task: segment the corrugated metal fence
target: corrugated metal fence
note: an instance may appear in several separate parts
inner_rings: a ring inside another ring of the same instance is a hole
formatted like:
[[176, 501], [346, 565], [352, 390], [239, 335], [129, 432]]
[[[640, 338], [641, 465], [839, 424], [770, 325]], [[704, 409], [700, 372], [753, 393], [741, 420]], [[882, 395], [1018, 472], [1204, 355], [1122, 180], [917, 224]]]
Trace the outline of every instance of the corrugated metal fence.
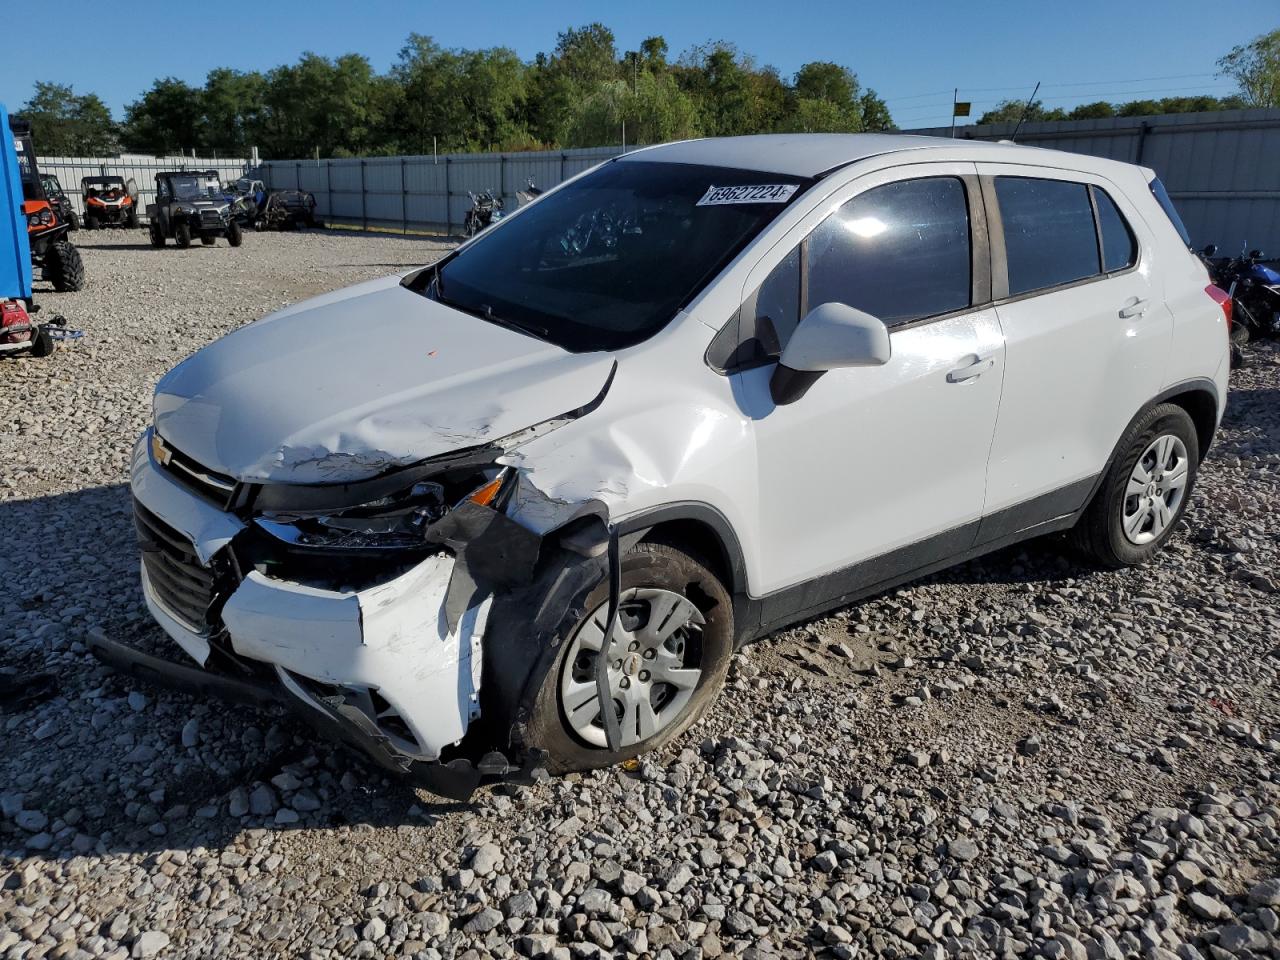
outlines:
[[85, 176], [117, 175], [127, 180], [132, 178], [138, 186], [143, 210], [146, 204], [155, 201], [155, 173], [168, 170], [217, 170], [224, 182], [233, 181], [243, 175], [248, 166], [247, 159], [172, 157], [164, 158], [129, 156], [110, 158], [40, 157], [37, 161], [41, 175], [54, 175], [82, 217], [84, 212], [80, 181]]
[[[1239, 250], [1244, 243], [1280, 255], [1280, 108], [1027, 124], [1019, 131], [1018, 142], [1139, 163], [1155, 169], [1173, 196], [1198, 247], [1213, 241], [1225, 252]], [[316, 195], [319, 213], [330, 223], [401, 231], [456, 232], [470, 204], [466, 191], [499, 190], [512, 210], [516, 194], [530, 177], [543, 189], [623, 151], [619, 146], [549, 152], [277, 161], [265, 161], [257, 171], [269, 187], [307, 189]], [[1013, 124], [957, 127], [956, 137], [995, 140], [1009, 137]], [[909, 131], [947, 137], [948, 127]]]
[[[1099, 156], [1140, 164], [1154, 169], [1166, 185], [1197, 247], [1216, 242], [1223, 253], [1237, 253], [1245, 245], [1280, 256], [1280, 109], [1253, 109], [1155, 116], [1024, 124], [1018, 134], [1019, 143]], [[1014, 124], [957, 127], [956, 137], [989, 140], [1007, 139], [1013, 132]], [[948, 127], [910, 131], [916, 133], [948, 136]]]
[[544, 190], [623, 151], [619, 146], [558, 151], [311, 160], [265, 161], [256, 171], [269, 188], [306, 189], [316, 196], [318, 213], [330, 224], [410, 231], [458, 233], [471, 202], [467, 192], [500, 191], [508, 211], [516, 207], [516, 192], [524, 189], [530, 179]]

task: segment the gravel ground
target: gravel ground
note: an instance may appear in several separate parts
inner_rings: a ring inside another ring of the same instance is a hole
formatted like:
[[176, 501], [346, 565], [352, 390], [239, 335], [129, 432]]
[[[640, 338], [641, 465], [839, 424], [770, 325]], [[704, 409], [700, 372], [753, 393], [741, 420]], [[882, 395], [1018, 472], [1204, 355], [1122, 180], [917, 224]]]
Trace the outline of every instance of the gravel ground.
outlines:
[[1280, 924], [1279, 749], [1280, 588], [1276, 575], [1280, 465], [1280, 353], [1261, 347], [1235, 377], [1226, 425], [1205, 466], [1187, 523], [1157, 561], [1141, 570], [1105, 574], [1078, 563], [1050, 540], [1003, 552], [765, 640], [737, 658], [722, 700], [703, 724], [638, 767], [480, 791], [469, 805], [441, 803], [322, 743], [281, 713], [257, 712], [138, 686], [99, 667], [79, 641], [94, 624], [119, 638], [164, 646], [141, 605], [126, 485], [127, 452], [148, 418], [150, 389], [163, 370], [210, 339], [291, 300], [432, 259], [445, 247], [436, 241], [335, 234], [247, 235], [244, 247], [150, 251], [142, 234], [80, 234], [90, 282], [84, 293], [41, 298], [87, 335], [47, 360], [0, 360], [0, 572], [0, 668], [57, 673], [60, 696], [0, 720], [0, 958], [251, 957], [722, 956], [1169, 958], [1276, 956]]

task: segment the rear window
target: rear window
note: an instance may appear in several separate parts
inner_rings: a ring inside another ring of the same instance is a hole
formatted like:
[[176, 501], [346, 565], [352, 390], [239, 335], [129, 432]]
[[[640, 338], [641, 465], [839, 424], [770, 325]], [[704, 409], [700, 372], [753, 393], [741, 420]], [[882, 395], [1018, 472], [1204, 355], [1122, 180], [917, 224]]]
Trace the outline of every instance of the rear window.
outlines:
[[1088, 278], [1101, 272], [1097, 234], [1087, 186], [1081, 183], [1022, 177], [996, 177], [995, 186], [1003, 225], [1008, 269], [1009, 294], [1015, 296]]
[[1161, 180], [1157, 177], [1151, 181], [1149, 186], [1159, 205], [1166, 214], [1185, 245], [1190, 249], [1192, 244], [1189, 233]]

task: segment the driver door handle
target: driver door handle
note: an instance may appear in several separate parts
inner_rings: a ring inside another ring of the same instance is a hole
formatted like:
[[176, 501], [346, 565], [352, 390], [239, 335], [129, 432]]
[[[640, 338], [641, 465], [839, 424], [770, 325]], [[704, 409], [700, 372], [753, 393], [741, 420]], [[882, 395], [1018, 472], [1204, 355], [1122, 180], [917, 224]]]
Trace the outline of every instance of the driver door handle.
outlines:
[[1143, 316], [1147, 310], [1147, 300], [1136, 297], [1131, 297], [1119, 311], [1119, 318], [1130, 318]]
[[960, 383], [972, 380], [980, 376], [994, 366], [995, 360], [990, 356], [983, 358], [975, 355], [971, 355], [965, 359], [971, 361], [965, 365], [952, 370], [947, 375], [947, 383]]

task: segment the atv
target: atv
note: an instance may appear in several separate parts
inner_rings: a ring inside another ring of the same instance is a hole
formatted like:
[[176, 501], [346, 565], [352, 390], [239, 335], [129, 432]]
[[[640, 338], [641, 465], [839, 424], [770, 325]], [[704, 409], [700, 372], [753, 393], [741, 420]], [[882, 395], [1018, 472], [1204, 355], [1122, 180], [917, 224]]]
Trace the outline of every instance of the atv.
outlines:
[[313, 194], [308, 191], [296, 190], [274, 190], [269, 193], [253, 221], [255, 229], [261, 231], [270, 229], [295, 230], [300, 226], [313, 227], [323, 226], [323, 221], [315, 215], [316, 200]]
[[119, 176], [90, 176], [82, 179], [81, 186], [85, 212], [84, 226], [87, 231], [99, 226], [120, 226], [134, 228], [138, 227], [138, 189], [133, 179], [126, 180]]
[[46, 195], [40, 174], [29, 122], [10, 117], [9, 124], [17, 157], [23, 195], [22, 212], [26, 219], [32, 265], [41, 268], [41, 278], [51, 283], [57, 292], [79, 291], [85, 285], [84, 266], [79, 252], [66, 237], [71, 224], [58, 216]]
[[57, 217], [68, 224], [69, 233], [80, 229], [80, 219], [70, 199], [64, 191], [57, 176], [49, 174], [42, 174], [40, 179], [43, 191]]
[[217, 170], [200, 171], [172, 171], [156, 173], [156, 202], [147, 206], [146, 210], [150, 223], [150, 239], [153, 247], [163, 247], [167, 238], [173, 238], [179, 248], [189, 248], [196, 237], [202, 244], [213, 245], [219, 236], [224, 236], [232, 247], [240, 247], [243, 237], [241, 227], [223, 190]]

